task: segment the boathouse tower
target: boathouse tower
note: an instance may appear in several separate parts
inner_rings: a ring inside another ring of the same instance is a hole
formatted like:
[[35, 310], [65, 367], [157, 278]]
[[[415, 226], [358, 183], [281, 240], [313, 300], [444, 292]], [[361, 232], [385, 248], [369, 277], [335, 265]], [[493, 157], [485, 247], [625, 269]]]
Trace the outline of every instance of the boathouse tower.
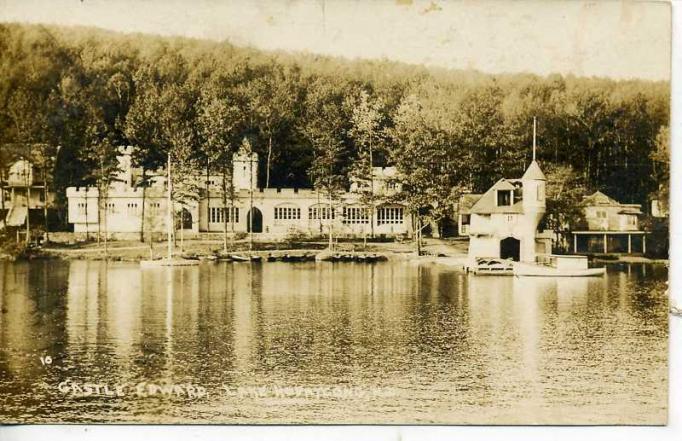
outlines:
[[535, 239], [538, 226], [546, 211], [546, 179], [537, 162], [533, 160], [521, 179], [523, 195], [522, 197], [523, 215], [519, 222], [521, 222], [520, 229], [525, 231], [521, 232], [520, 260], [524, 262], [535, 262], [536, 254], [536, 243]]

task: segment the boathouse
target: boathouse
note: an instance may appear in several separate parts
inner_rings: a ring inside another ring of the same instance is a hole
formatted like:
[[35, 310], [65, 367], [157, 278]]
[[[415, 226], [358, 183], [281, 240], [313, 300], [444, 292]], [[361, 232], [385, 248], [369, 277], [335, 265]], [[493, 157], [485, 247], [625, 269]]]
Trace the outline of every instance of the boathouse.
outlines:
[[460, 204], [459, 229], [460, 233], [468, 234], [470, 238], [468, 256], [471, 262], [480, 257], [509, 259], [526, 262], [535, 262], [538, 254], [549, 254], [551, 250], [551, 235], [538, 232], [538, 226], [545, 212], [545, 197], [546, 179], [537, 162], [534, 160], [520, 179], [500, 179], [487, 191], [480, 195], [469, 194], [464, 196]]

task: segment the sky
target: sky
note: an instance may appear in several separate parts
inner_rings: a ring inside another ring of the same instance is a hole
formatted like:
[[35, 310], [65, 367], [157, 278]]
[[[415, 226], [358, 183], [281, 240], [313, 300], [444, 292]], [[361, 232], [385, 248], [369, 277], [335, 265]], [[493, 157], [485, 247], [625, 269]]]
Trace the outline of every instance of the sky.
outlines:
[[231, 0], [0, 0], [0, 21], [94, 26], [119, 31], [183, 36], [227, 41], [240, 46], [251, 46], [262, 49], [292, 50], [351, 58], [385, 59], [459, 69], [473, 69], [488, 73], [529, 72], [544, 75], [554, 73], [609, 77], [619, 79], [636, 78], [667, 81], [670, 76], [671, 13], [669, 4], [663, 1], [499, 0]]

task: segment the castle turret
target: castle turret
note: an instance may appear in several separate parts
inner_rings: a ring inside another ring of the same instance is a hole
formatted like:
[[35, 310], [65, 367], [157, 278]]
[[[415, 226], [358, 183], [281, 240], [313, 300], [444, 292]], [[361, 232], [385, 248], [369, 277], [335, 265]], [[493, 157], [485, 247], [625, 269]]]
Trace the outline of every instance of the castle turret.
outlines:
[[525, 226], [524, 226], [525, 232], [523, 236], [525, 240], [521, 240], [520, 260], [526, 262], [534, 262], [536, 253], [535, 250], [535, 238], [538, 226], [546, 210], [545, 189], [546, 191], [546, 179], [537, 162], [533, 160], [521, 179], [523, 191], [523, 197], [522, 202]]
[[245, 138], [238, 152], [233, 155], [233, 184], [236, 191], [243, 189], [258, 189], [258, 154], [252, 151], [249, 141]]

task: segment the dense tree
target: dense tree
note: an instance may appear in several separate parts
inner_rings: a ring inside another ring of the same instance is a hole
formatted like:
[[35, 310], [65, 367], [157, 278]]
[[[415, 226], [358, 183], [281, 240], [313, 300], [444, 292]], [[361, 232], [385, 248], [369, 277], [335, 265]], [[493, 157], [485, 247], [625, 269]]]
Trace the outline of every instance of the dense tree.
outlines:
[[[147, 173], [164, 166], [169, 156], [194, 172], [231, 172], [229, 162], [236, 143], [247, 135], [260, 158], [265, 186], [321, 186], [321, 164], [333, 163], [334, 182], [371, 178], [370, 165], [395, 165], [406, 174], [405, 187], [421, 194], [406, 194], [417, 220], [432, 222], [444, 216], [460, 189], [482, 192], [501, 177], [519, 177], [530, 161], [533, 117], [538, 119], [538, 158], [543, 168], [570, 170], [584, 189], [600, 190], [623, 202], [647, 204], [649, 198], [667, 185], [667, 153], [660, 145], [669, 117], [669, 83], [634, 80], [622, 81], [554, 75], [543, 77], [527, 74], [486, 75], [478, 72], [429, 68], [386, 61], [350, 61], [313, 55], [272, 53], [207, 41], [120, 34], [89, 29], [0, 24], [0, 145], [46, 146], [45, 158], [56, 158], [53, 186], [63, 207], [66, 186], [95, 184], [89, 144], [106, 138], [108, 145], [134, 145], [134, 164], [142, 168], [142, 192], [147, 184]], [[95, 125], [89, 115], [98, 114]]]
[[360, 196], [360, 202], [365, 208], [369, 214], [371, 229], [371, 236], [374, 237], [374, 222], [373, 215], [375, 203], [375, 186], [373, 168], [375, 164], [376, 147], [381, 146], [383, 131], [383, 121], [386, 117], [383, 113], [383, 101], [379, 98], [371, 97], [366, 90], [361, 90], [358, 97], [352, 96], [348, 97], [346, 104], [352, 108], [350, 116], [351, 127], [349, 133], [357, 150], [357, 156], [350, 169], [350, 177], [357, 185], [357, 191]]
[[565, 232], [573, 228], [580, 227], [584, 219], [581, 205], [583, 198], [588, 192], [583, 183], [583, 177], [576, 173], [571, 166], [559, 165], [552, 165], [545, 168], [545, 175], [547, 179], [546, 188], [546, 214], [543, 220], [543, 227], [554, 232], [556, 245], [566, 251], [569, 244], [565, 242], [566, 238]]
[[296, 87], [298, 75], [298, 69], [285, 70], [281, 64], [269, 64], [260, 68], [255, 77], [241, 86], [243, 96], [245, 97], [246, 111], [253, 129], [259, 134], [266, 146], [265, 153], [265, 188], [271, 187], [271, 172], [274, 156], [278, 154], [275, 144], [282, 135], [287, 126], [293, 124], [297, 92]]
[[420, 238], [422, 229], [429, 225], [437, 225], [447, 214], [451, 213], [454, 202], [458, 200], [469, 174], [463, 166], [468, 152], [461, 148], [453, 147], [449, 133], [431, 125], [425, 117], [423, 106], [414, 95], [405, 98], [400, 105], [394, 118], [394, 127], [388, 130], [392, 143], [389, 153], [391, 161], [397, 166], [401, 191], [395, 199], [404, 203], [414, 220], [416, 252], [420, 252], [421, 243]]
[[[239, 71], [234, 71], [226, 74], [222, 73], [215, 75], [203, 89], [198, 102], [198, 110], [197, 121], [202, 153], [206, 161], [207, 167], [207, 176], [214, 170], [221, 176], [220, 194], [222, 199], [223, 209], [222, 215], [223, 231], [223, 249], [227, 252], [228, 242], [228, 223], [230, 230], [234, 232], [235, 213], [234, 209], [235, 193], [233, 182], [233, 155], [237, 152], [244, 123], [243, 113], [233, 97], [229, 95], [230, 86], [239, 75]], [[207, 181], [206, 197], [210, 196]]]
[[346, 185], [346, 171], [344, 167], [344, 157], [347, 153], [347, 149], [344, 136], [347, 131], [347, 121], [343, 113], [343, 105], [344, 95], [324, 81], [320, 81], [309, 85], [309, 92], [306, 97], [304, 123], [299, 129], [304, 136], [308, 140], [313, 151], [313, 159], [308, 173], [315, 189], [326, 197], [327, 210], [319, 209], [317, 215], [319, 221], [320, 233], [323, 233], [323, 224], [326, 219], [328, 226], [327, 231], [330, 251], [333, 247], [333, 224], [331, 220], [337, 217], [338, 195]]

